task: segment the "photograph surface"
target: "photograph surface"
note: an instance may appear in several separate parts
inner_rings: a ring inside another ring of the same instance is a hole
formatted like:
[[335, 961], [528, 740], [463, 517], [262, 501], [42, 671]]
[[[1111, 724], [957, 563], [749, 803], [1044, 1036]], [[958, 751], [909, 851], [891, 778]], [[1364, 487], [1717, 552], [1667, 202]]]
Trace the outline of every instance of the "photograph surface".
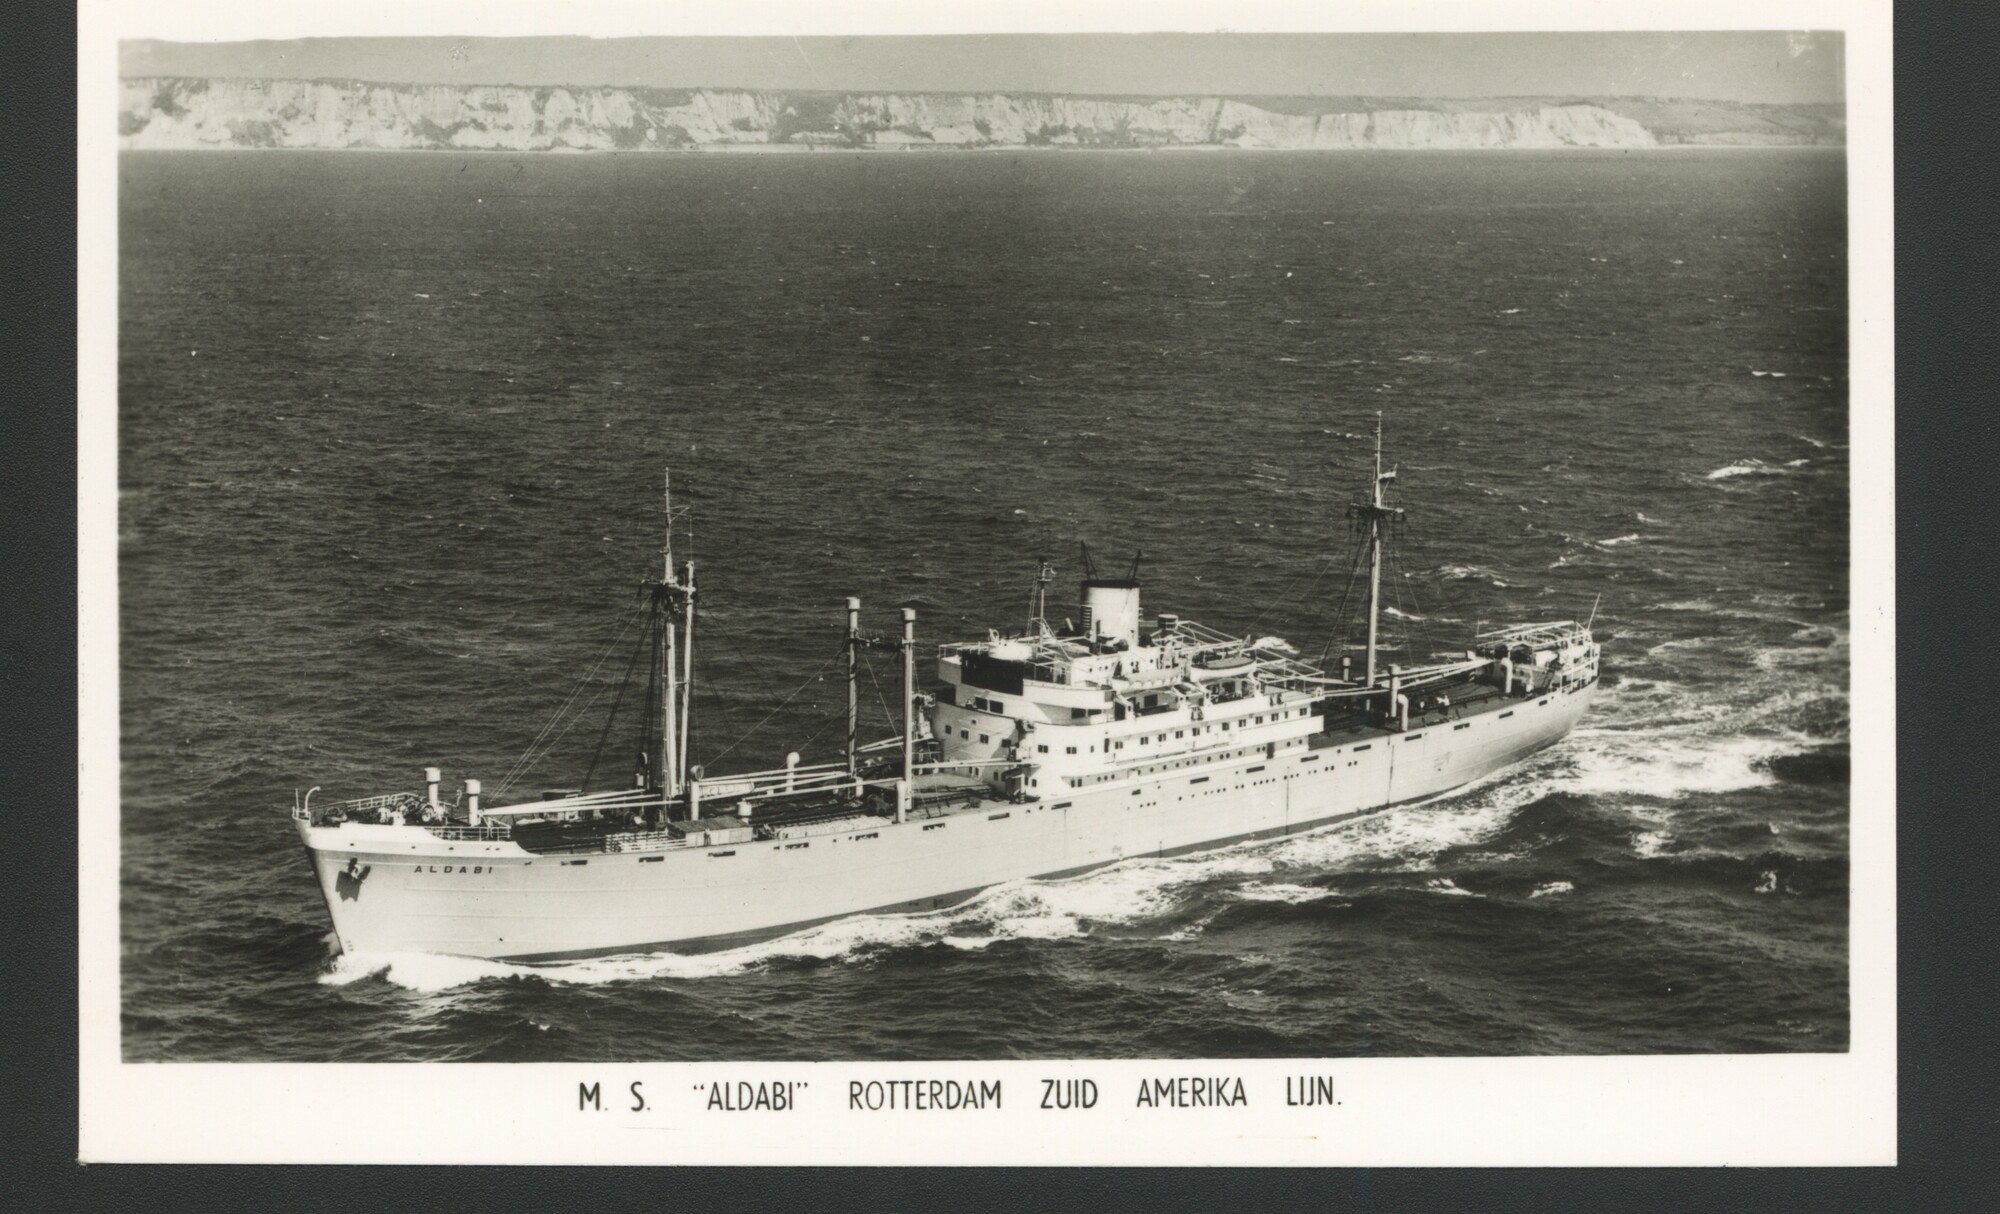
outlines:
[[[118, 427], [123, 1051], [130, 1061], [473, 1061], [1339, 1057], [1844, 1051], [1849, 1039], [1847, 176], [1841, 34], [1019, 36], [802, 40], [339, 39], [303, 44], [123, 43], [119, 103]], [[1475, 96], [1504, 64], [1534, 95]]]

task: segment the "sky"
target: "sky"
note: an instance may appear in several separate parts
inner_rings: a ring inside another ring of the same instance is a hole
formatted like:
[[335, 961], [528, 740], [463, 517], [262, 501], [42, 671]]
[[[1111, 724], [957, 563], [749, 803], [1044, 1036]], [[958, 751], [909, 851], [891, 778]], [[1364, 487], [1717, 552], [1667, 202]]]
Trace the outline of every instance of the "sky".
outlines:
[[1573, 95], [1682, 97], [1767, 103], [1840, 102], [1844, 98], [1845, 44], [1840, 32], [1735, 31], [1695, 32], [1361, 33], [952, 34], [931, 36], [769, 37], [354, 37], [236, 42], [130, 40], [120, 43], [120, 74], [361, 79], [381, 82], [718, 87], [785, 90], [1456, 97]]

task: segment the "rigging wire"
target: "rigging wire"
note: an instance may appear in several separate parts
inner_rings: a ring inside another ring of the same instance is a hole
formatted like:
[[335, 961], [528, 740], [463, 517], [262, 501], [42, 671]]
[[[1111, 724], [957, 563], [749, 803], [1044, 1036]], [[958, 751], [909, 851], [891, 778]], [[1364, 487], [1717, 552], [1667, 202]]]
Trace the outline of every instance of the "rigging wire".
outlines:
[[754, 726], [713, 757], [709, 762], [717, 762], [753, 735], [781, 712], [809, 686], [816, 682], [825, 671], [842, 653], [837, 648], [821, 666], [792, 692], [775, 708]]
[[627, 613], [623, 623], [603, 652], [556, 709], [523, 753], [508, 770], [503, 777], [496, 795], [505, 792], [525, 771], [531, 757], [557, 723], [569, 710], [630, 629], [633, 622], [645, 613], [642, 608]]
[[1409, 604], [1405, 618], [1416, 638], [1426, 652], [1435, 652], [1437, 648], [1434, 632], [1429, 625], [1430, 621], [1422, 614], [1417, 595], [1418, 587], [1415, 581], [1403, 566], [1399, 555], [1393, 558], [1398, 580], [1399, 610], [1403, 600], [1402, 596], [1407, 592]]
[[557, 707], [521, 756], [503, 777], [502, 785], [503, 789], [521, 774], [522, 763], [533, 753], [570, 708], [622, 639], [638, 615], [637, 611], [627, 614], [623, 624], [598, 659]]
[[[1291, 603], [1293, 594], [1308, 575], [1302, 570], [1293, 580], [1277, 597], [1267, 602], [1263, 610], [1250, 624], [1248, 630], [1253, 639], [1265, 619], [1277, 608]], [[1312, 584], [1316, 585], [1320, 579], [1334, 564], [1336, 557], [1330, 555], [1317, 572], [1312, 574]]]
[[1350, 635], [1348, 609], [1354, 591], [1359, 581], [1361, 572], [1361, 545], [1355, 545], [1350, 556], [1349, 577], [1334, 617], [1334, 628], [1321, 652], [1319, 663], [1323, 669], [1337, 641], [1344, 647], [1347, 643], [1346, 637]]
[[883, 712], [885, 721], [889, 729], [893, 730], [897, 728], [898, 718], [891, 714], [887, 706], [885, 697], [880, 687], [879, 681], [876, 675], [872, 658], [864, 653], [863, 658], [863, 665], [868, 672], [869, 678]]
[[830, 716], [811, 734], [794, 748], [803, 755], [809, 755], [811, 746], [833, 726], [839, 718]]
[[1410, 597], [1411, 609], [1417, 616], [1419, 638], [1428, 652], [1435, 653], [1441, 650], [1438, 628], [1433, 626], [1433, 621], [1423, 616], [1418, 596], [1419, 589], [1427, 591], [1434, 588], [1438, 590], [1437, 601], [1442, 605], [1449, 600], [1441, 585], [1412, 576], [1402, 564], [1398, 554], [1397, 565], [1399, 576], [1409, 583], [1407, 587]]
[[[732, 731], [737, 727], [728, 709], [727, 702], [716, 689], [716, 681], [703, 673], [710, 670], [697, 650], [696, 659], [697, 686], [700, 692], [706, 696], [706, 702], [714, 711], [726, 731]], [[691, 752], [696, 739], [706, 740], [706, 728], [691, 728]]]
[[712, 613], [702, 617], [707, 635], [710, 639], [720, 640], [729, 650], [732, 656], [747, 670], [754, 670], [759, 666], [738, 646], [731, 631], [723, 624], [720, 616]]
[[605, 723], [582, 782], [582, 788], [587, 791], [593, 779], [606, 744], [618, 717], [623, 698], [630, 685], [632, 672], [640, 657], [648, 652], [650, 646], [646, 643], [653, 631], [648, 628], [647, 633], [633, 649], [632, 654], [619, 680], [618, 693], [609, 709]]
[[1409, 576], [1400, 559], [1403, 537], [1407, 535], [1406, 526], [1399, 517], [1393, 526], [1397, 543], [1384, 543], [1398, 621], [1396, 648], [1402, 653], [1405, 663], [1414, 660], [1418, 645], [1429, 646], [1428, 630], [1416, 602], [1414, 586], [1409, 585]]
[[[697, 684], [708, 697], [708, 701], [716, 710], [726, 733], [736, 731], [736, 720], [728, 710], [726, 702], [715, 689], [720, 681], [713, 676], [713, 666], [705, 660], [702, 650], [697, 649], [695, 659], [697, 666]], [[742, 649], [721, 616], [712, 613], [704, 616], [706, 636], [712, 641], [719, 641], [729, 652], [744, 671], [756, 670], [759, 666]], [[712, 764], [761, 727], [761, 722], [737, 738], [729, 747], [706, 760], [704, 766]], [[709, 672], [709, 677], [700, 677], [704, 671]]]
[[569, 723], [545, 745], [539, 754], [535, 755], [527, 767], [503, 783], [499, 791], [503, 794], [521, 776], [532, 770], [533, 763], [538, 762], [549, 754], [574, 727], [603, 694], [605, 689], [601, 686], [579, 712], [573, 715]]

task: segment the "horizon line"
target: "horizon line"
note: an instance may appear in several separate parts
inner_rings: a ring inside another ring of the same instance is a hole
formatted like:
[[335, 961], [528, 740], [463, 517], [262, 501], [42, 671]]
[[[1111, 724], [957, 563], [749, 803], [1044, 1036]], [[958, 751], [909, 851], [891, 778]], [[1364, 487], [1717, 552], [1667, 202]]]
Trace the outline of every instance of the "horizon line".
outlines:
[[896, 88], [808, 88], [710, 84], [666, 85], [627, 83], [584, 83], [528, 84], [506, 81], [393, 80], [351, 76], [208, 73], [153, 73], [121, 74], [118, 80], [220, 80], [291, 81], [413, 87], [552, 89], [623, 89], [660, 92], [726, 91], [796, 95], [841, 95], [891, 94], [913, 96], [1033, 96], [1163, 100], [1212, 97], [1237, 100], [1260, 98], [1309, 100], [1338, 99], [1455, 102], [1532, 100], [1560, 97], [1638, 101], [1696, 102], [1756, 108], [1847, 107], [1845, 98], [1827, 101], [1750, 101], [1698, 95], [1595, 93], [1576, 91], [1510, 94], [1454, 95], [1450, 94], [1182, 91], [1158, 93], [1031, 89], [976, 89], [956, 90]]

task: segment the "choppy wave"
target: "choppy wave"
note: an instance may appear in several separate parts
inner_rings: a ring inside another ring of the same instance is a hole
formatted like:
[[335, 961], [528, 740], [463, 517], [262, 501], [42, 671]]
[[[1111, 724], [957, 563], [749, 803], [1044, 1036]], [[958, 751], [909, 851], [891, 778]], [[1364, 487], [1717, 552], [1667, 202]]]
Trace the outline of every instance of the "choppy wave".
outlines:
[[1754, 458], [1739, 459], [1706, 474], [1705, 480], [1716, 481], [1745, 476], [1763, 476], [1784, 475], [1787, 470], [1783, 467], [1774, 466]]
[[1799, 592], [1782, 594], [1760, 593], [1751, 595], [1751, 601], [1756, 604], [1795, 610], [1802, 608], [1820, 608], [1825, 606], [1825, 596], [1821, 594]]
[[1483, 581], [1496, 588], [1509, 588], [1510, 584], [1494, 571], [1483, 566], [1462, 564], [1445, 564], [1431, 571], [1431, 575], [1446, 581], [1454, 581], [1474, 579]]
[[1233, 897], [1248, 901], [1296, 904], [1319, 901], [1339, 896], [1338, 891], [1289, 883], [1271, 883], [1253, 882], [1232, 890]]
[[1830, 660], [1845, 661], [1848, 644], [1848, 632], [1837, 627], [1807, 624], [1790, 635], [1797, 645], [1759, 648], [1752, 656], [1753, 663], [1761, 670], [1774, 671], [1825, 666]]
[[[1779, 781], [1771, 761], [1822, 746], [1830, 739], [1808, 731], [1805, 723], [1821, 719], [1842, 730], [1846, 713], [1845, 656], [1830, 646], [1754, 650], [1748, 669], [1736, 685], [1708, 689], [1662, 680], [1637, 681], [1602, 690], [1596, 712], [1574, 731], [1560, 752], [1560, 774], [1551, 776], [1552, 788], [1589, 795], [1670, 800], [1769, 786]], [[1649, 656], [1706, 644], [1698, 639], [1666, 642], [1649, 650]]]
[[1647, 859], [1656, 858], [1664, 854], [1668, 845], [1673, 842], [1672, 832], [1662, 829], [1641, 831], [1634, 836], [1632, 846], [1634, 854], [1641, 858]]
[[1801, 738], [1727, 737], [1700, 731], [1643, 734], [1578, 730], [1578, 745], [1571, 752], [1572, 769], [1563, 783], [1569, 790], [1592, 795], [1620, 795], [1671, 799], [1764, 786], [1777, 782], [1766, 765], [1771, 758], [1798, 750], [1807, 743]]

